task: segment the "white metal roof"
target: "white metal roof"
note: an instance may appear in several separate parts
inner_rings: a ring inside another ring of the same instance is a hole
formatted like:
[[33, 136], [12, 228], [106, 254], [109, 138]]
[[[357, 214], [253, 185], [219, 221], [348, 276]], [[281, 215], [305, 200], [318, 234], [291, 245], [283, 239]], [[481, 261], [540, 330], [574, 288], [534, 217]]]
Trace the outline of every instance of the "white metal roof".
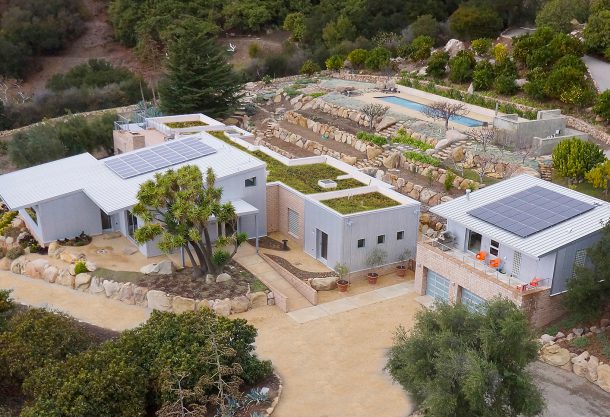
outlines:
[[234, 208], [237, 215], [240, 216], [259, 213], [259, 209], [245, 201], [241, 199], [237, 199], [239, 200], [232, 200], [230, 201]]
[[103, 160], [98, 160], [91, 155], [86, 153], [43, 164], [0, 176], [0, 196], [11, 209], [17, 209], [27, 207], [65, 195], [82, 191], [97, 205], [108, 214], [131, 207], [136, 204], [136, 196], [141, 183], [153, 178], [155, 173], [177, 168], [187, 165], [198, 165], [204, 175], [210, 166], [218, 179], [255, 168], [265, 166], [264, 162], [202, 131], [198, 136], [217, 151], [213, 154], [127, 179], [122, 179], [105, 166]]
[[[464, 226], [469, 229], [487, 236], [514, 249], [538, 258], [544, 255], [601, 229], [610, 218], [610, 204], [606, 202], [535, 177], [523, 174], [473, 192], [469, 196], [464, 196], [430, 208], [432, 212]], [[558, 224], [533, 235], [523, 238], [477, 218], [466, 212], [532, 187], [539, 186], [596, 206], [594, 209]]]

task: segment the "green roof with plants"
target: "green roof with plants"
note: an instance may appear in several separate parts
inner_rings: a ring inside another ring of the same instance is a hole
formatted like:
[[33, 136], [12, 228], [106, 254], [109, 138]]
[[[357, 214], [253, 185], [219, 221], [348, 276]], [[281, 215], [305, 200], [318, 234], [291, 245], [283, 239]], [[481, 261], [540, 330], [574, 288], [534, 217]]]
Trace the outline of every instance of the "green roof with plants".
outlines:
[[350, 196], [326, 200], [321, 201], [321, 203], [342, 214], [351, 214], [361, 212], [381, 209], [400, 205], [400, 203], [378, 192], [372, 192], [370, 193]]

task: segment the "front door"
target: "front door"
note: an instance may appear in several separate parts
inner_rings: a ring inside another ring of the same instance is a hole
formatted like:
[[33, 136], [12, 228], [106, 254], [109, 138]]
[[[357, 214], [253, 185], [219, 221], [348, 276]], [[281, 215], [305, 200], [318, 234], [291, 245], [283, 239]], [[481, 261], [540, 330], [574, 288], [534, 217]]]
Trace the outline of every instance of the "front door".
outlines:
[[316, 228], [317, 240], [317, 258], [324, 261], [327, 261], [328, 253], [328, 235], [324, 232]]
[[105, 211], [100, 210], [101, 217], [102, 229], [104, 231], [112, 231], [113, 229], [113, 225], [111, 216], [110, 216], [104, 212]]

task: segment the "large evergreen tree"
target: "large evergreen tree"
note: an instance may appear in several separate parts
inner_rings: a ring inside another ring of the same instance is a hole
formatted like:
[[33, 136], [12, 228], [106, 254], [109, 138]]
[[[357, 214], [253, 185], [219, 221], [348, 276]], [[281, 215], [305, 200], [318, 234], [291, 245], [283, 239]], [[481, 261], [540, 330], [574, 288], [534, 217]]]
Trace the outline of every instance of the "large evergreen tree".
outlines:
[[165, 78], [160, 84], [159, 89], [162, 110], [169, 114], [203, 113], [214, 117], [225, 116], [235, 109], [239, 101], [242, 84], [240, 78], [227, 61], [225, 53], [212, 37], [193, 30], [184, 30], [169, 47], [169, 59], [167, 65], [167, 74]]

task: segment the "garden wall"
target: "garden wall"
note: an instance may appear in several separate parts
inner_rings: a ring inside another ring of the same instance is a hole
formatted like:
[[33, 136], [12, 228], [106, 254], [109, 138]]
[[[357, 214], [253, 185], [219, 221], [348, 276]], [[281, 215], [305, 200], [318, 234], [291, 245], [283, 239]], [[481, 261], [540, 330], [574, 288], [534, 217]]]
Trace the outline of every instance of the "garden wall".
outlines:
[[263, 253], [259, 255], [277, 272], [289, 283], [301, 294], [313, 305], [318, 305], [318, 292], [313, 288], [302, 280], [295, 276]]

